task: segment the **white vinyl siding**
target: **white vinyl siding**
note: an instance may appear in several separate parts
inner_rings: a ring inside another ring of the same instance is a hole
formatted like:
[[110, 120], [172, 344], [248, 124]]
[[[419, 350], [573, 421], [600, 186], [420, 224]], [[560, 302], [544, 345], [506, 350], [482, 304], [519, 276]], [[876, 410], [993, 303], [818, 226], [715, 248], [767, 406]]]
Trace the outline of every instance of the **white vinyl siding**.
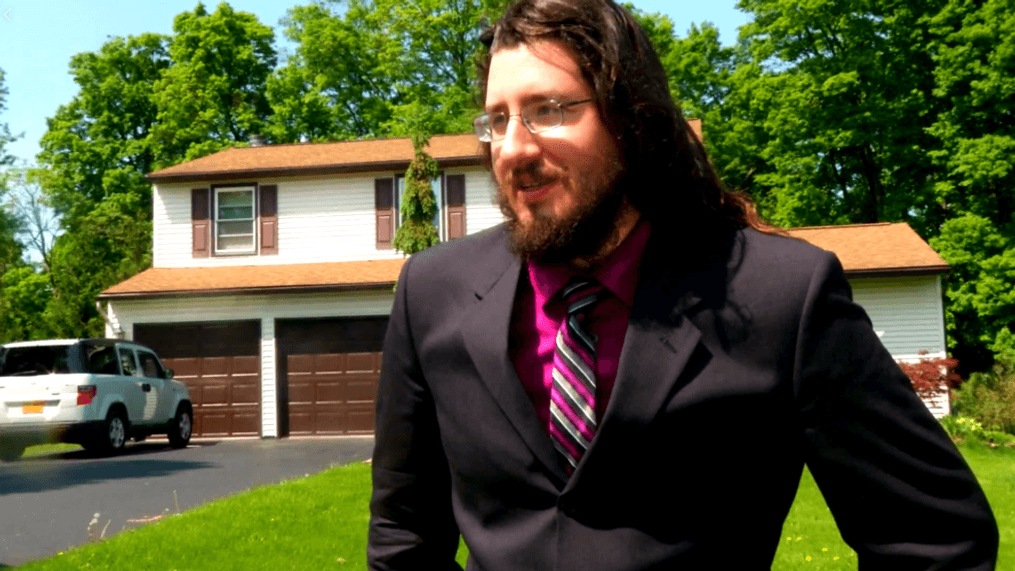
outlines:
[[918, 358], [920, 351], [926, 351], [930, 357], [943, 357], [946, 352], [941, 294], [938, 275], [927, 276], [872, 278], [850, 278], [855, 301], [864, 308], [870, 317], [875, 331], [881, 332], [881, 341], [895, 358], [909, 360]]
[[473, 170], [465, 173], [466, 197], [466, 234], [473, 234], [502, 223], [504, 218], [495, 200], [495, 186], [489, 172], [482, 170]]
[[[855, 278], [849, 280], [853, 289], [854, 300], [865, 309], [871, 319], [874, 330], [879, 333], [882, 342], [896, 360], [907, 362], [917, 362], [922, 358], [940, 358], [946, 356], [941, 285], [939, 275], [923, 276], [879, 278]], [[936, 397], [922, 400], [936, 419], [950, 413], [950, 405], [947, 393]], [[921, 351], [927, 351], [926, 355], [920, 356]]]
[[[194, 258], [192, 253], [191, 188], [211, 188], [211, 183], [165, 184], [154, 186], [153, 267], [194, 267], [355, 261], [399, 258], [402, 254], [394, 250], [378, 250], [376, 246], [374, 179], [395, 176], [390, 172], [337, 176], [255, 180], [259, 184], [276, 184], [278, 188], [278, 255], [267, 256], [249, 255]], [[444, 174], [466, 174], [466, 215], [467, 233], [474, 233], [502, 222], [503, 218], [490, 193], [493, 186], [488, 173], [480, 169], [449, 169]]]
[[261, 427], [261, 435], [265, 438], [277, 438], [279, 434], [277, 414], [277, 367], [276, 358], [277, 344], [275, 336], [275, 319], [265, 316], [261, 321], [261, 337], [260, 341], [261, 361], [261, 408], [262, 412]]

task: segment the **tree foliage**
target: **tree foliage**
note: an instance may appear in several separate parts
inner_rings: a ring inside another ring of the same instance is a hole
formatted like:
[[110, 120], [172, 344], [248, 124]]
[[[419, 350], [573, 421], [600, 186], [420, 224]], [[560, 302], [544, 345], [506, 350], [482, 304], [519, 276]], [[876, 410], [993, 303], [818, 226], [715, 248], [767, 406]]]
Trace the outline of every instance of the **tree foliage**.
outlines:
[[158, 108], [157, 122], [152, 135], [162, 167], [214, 153], [238, 142], [246, 142], [251, 134], [261, 134], [271, 112], [266, 93], [266, 82], [276, 64], [273, 29], [259, 22], [254, 14], [234, 11], [228, 3], [221, 2], [214, 13], [209, 13], [200, 2], [193, 12], [185, 12], [175, 17], [169, 52], [172, 65], [163, 71], [152, 92], [152, 100]]
[[393, 248], [410, 255], [429, 247], [440, 241], [434, 223], [434, 219], [437, 213], [437, 204], [431, 182], [440, 176], [438, 163], [423, 149], [429, 144], [429, 136], [422, 131], [417, 131], [412, 138], [415, 154], [405, 174], [405, 186], [400, 207], [400, 215], [401, 223], [397, 229], [393, 242]]
[[[5, 169], [14, 163], [14, 157], [9, 154], [6, 147], [17, 138], [11, 134], [9, 127], [6, 123], [0, 123], [0, 278], [11, 267], [17, 264], [21, 256], [21, 247], [15, 237], [21, 226], [21, 222], [17, 216], [8, 196], [9, 183], [12, 178], [11, 173]], [[6, 98], [8, 94], [8, 90], [5, 85], [5, 74], [0, 68], [0, 116], [6, 109]]]
[[153, 96], [155, 85], [170, 64], [167, 37], [155, 34], [143, 34], [136, 37], [114, 38], [106, 42], [98, 52], [84, 52], [71, 57], [70, 72], [80, 91], [68, 104], [60, 106], [52, 118], [47, 119], [47, 130], [40, 141], [41, 151], [37, 158], [47, 172], [43, 187], [52, 207], [62, 216], [64, 227], [74, 229], [85, 215], [108, 197], [120, 194], [130, 194], [136, 196], [140, 214], [151, 216], [151, 187], [142, 176], [154, 169], [157, 158], [151, 138], [158, 111]]

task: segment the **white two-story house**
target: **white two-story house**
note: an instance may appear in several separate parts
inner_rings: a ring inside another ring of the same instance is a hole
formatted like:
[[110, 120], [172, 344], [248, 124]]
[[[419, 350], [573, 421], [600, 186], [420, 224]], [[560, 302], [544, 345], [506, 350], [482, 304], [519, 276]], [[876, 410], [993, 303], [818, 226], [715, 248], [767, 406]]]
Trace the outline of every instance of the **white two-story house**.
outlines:
[[[195, 437], [264, 437], [371, 433], [383, 338], [393, 299], [393, 287], [405, 258], [390, 246], [397, 226], [402, 178], [414, 151], [408, 138], [334, 143], [263, 146], [228, 150], [149, 174], [154, 194], [153, 267], [102, 292], [108, 336], [121, 336], [153, 346], [180, 380], [188, 384], [195, 402]], [[868, 310], [887, 347], [898, 358], [916, 358], [920, 351], [943, 357], [945, 349], [939, 276], [948, 266], [904, 223], [793, 230], [792, 234], [838, 254], [853, 284], [856, 298]], [[492, 177], [481, 165], [478, 140], [472, 135], [433, 137], [427, 150], [438, 162], [443, 173], [433, 184], [440, 208], [436, 221], [442, 240], [451, 240], [496, 225], [504, 219], [494, 201]]]

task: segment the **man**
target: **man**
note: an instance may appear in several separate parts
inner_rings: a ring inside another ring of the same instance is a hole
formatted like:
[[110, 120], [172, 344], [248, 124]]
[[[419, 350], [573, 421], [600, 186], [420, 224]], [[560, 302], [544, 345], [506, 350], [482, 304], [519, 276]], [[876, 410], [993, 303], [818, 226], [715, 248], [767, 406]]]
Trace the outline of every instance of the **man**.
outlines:
[[834, 255], [767, 231], [745, 198], [725, 191], [668, 94], [665, 74], [645, 35], [626, 11], [607, 0], [518, 0], [485, 38], [491, 53], [480, 70], [486, 111], [476, 122], [507, 222], [497, 228], [416, 254], [407, 261], [399, 281], [386, 339], [378, 399], [368, 555], [371, 569], [452, 569], [460, 534], [470, 549], [469, 569], [769, 569], [804, 463], [809, 466], [862, 569], [991, 569], [997, 554], [997, 526], [975, 478], [880, 342], [857, 305]]

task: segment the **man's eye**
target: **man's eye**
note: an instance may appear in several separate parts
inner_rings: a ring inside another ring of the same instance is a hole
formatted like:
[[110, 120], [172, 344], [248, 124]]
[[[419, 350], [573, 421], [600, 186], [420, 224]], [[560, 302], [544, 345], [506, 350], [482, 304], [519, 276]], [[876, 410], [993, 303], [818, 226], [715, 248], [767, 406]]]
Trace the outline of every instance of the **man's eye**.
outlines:
[[496, 131], [502, 130], [506, 127], [507, 121], [507, 116], [502, 113], [500, 113], [489, 116], [489, 123], [492, 129]]
[[535, 106], [531, 110], [531, 116], [537, 119], [551, 117], [557, 113], [557, 106], [550, 103], [542, 103]]

